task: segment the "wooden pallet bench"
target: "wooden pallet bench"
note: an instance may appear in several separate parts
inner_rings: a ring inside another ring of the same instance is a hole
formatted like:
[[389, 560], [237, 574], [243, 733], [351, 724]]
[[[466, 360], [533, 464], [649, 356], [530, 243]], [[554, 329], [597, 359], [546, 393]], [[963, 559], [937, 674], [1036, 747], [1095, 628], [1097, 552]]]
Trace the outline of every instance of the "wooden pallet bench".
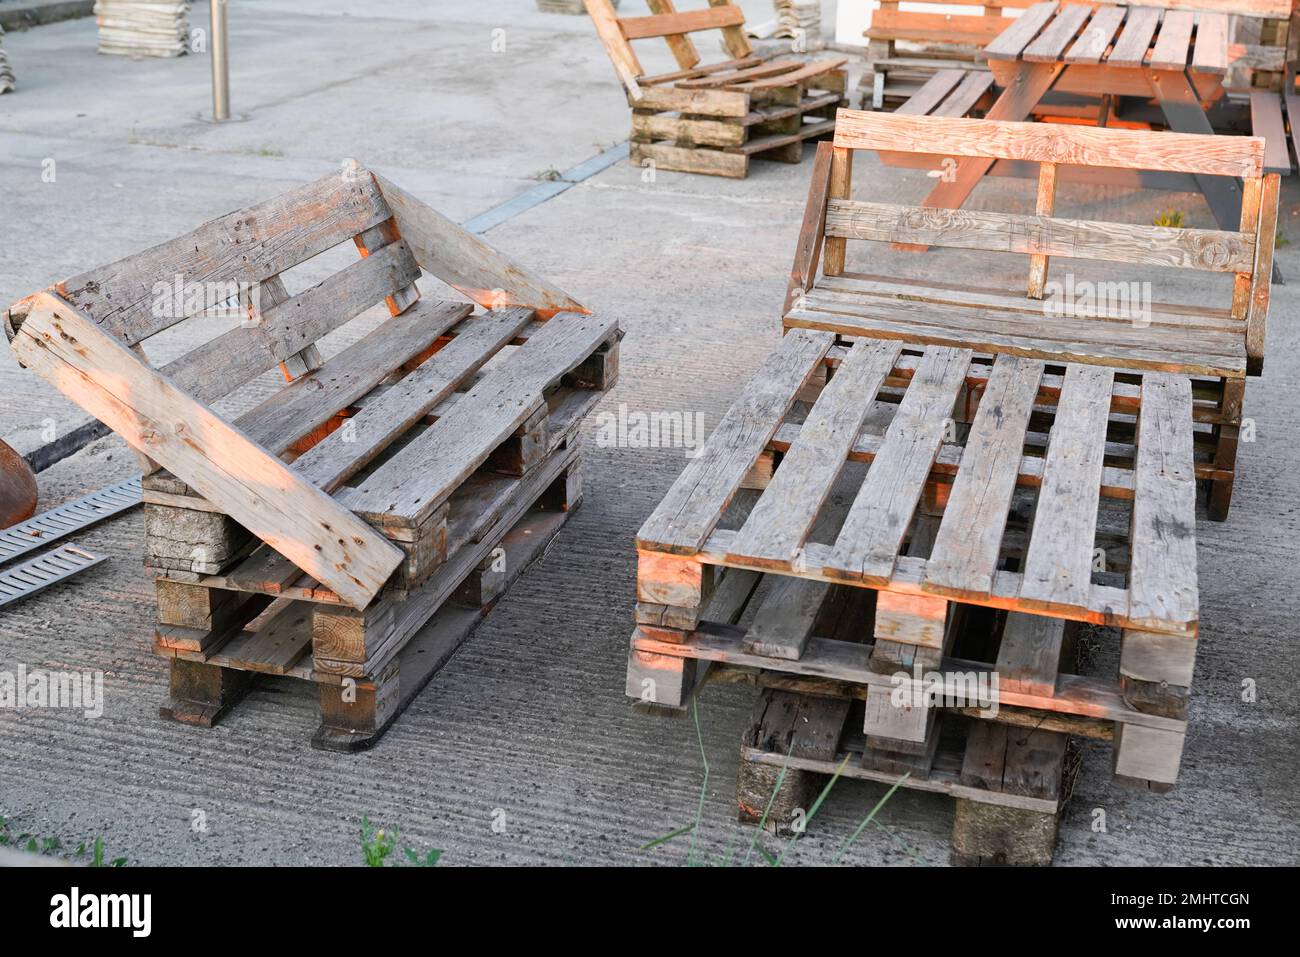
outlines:
[[[845, 58], [830, 58], [807, 62], [791, 57], [756, 57], [744, 32], [744, 12], [725, 0], [710, 0], [706, 8], [678, 12], [671, 0], [649, 0], [651, 16], [619, 18], [608, 0], [585, 0], [597, 33], [622, 83], [633, 112], [630, 159], [635, 165], [737, 178], [746, 177], [752, 157], [795, 163], [801, 162], [804, 142], [831, 133], [836, 109], [846, 103]], [[679, 68], [669, 73], [646, 75], [631, 44], [632, 40], [663, 37]], [[720, 30], [723, 45], [731, 59], [704, 65], [691, 37], [694, 32]]]
[[1039, 727], [986, 721], [948, 712], [938, 717], [929, 750], [916, 755], [873, 748], [863, 731], [866, 703], [860, 699], [794, 692], [768, 686], [759, 691], [751, 718], [742, 736], [737, 779], [737, 811], [741, 823], [758, 824], [777, 834], [789, 834], [835, 773], [843, 780], [865, 780], [953, 798], [954, 804], [950, 862], [959, 865], [1049, 865], [1054, 857], [1058, 831], [1079, 762], [1068, 734]]
[[[308, 679], [319, 684], [322, 720], [314, 744], [348, 751], [372, 744], [502, 592], [552, 538], [580, 497], [579, 423], [617, 376], [619, 328], [527, 272], [388, 181], [352, 163], [336, 174], [213, 221], [189, 234], [62, 282], [11, 307], [4, 322], [14, 354], [145, 455], [145, 563], [155, 577], [159, 611], [154, 648], [170, 661], [172, 694], [163, 716], [207, 727], [219, 720], [262, 673]], [[221, 322], [213, 308], [232, 311], [210, 340], [155, 369], [141, 344], [181, 323]], [[293, 292], [297, 267], [336, 247], [353, 250], [354, 259], [320, 281]], [[465, 297], [464, 301], [422, 297], [416, 283], [424, 271]], [[325, 359], [317, 343], [356, 319], [350, 344]], [[212, 411], [217, 403], [246, 410], [229, 418]], [[283, 385], [262, 401], [269, 376]]]
[[1021, 12], [1036, 0], [1007, 0], [994, 4], [974, 5], [956, 0], [936, 0], [947, 12], [904, 10], [899, 0], [881, 0], [866, 31], [868, 66], [860, 82], [864, 108], [893, 110], [914, 95], [938, 70], [982, 67], [979, 52], [1015, 20], [1007, 11]]
[[[1211, 514], [1225, 515], [1232, 489], [1245, 374], [1261, 360], [1277, 200], [1277, 175], [1261, 177], [1262, 143], [1248, 138], [1224, 138], [1216, 159], [1245, 173], [1251, 214], [1238, 234], [1053, 218], [1055, 163], [1068, 161], [1200, 170], [1211, 160], [1203, 137], [841, 111], [834, 144], [820, 145], [785, 308], [785, 335], [638, 535], [637, 625], [629, 659], [627, 694], [674, 707], [690, 695], [706, 661], [853, 685], [867, 696], [867, 736], [909, 750], [925, 746], [933, 730], [933, 708], [896, 709], [885, 702], [898, 670], [1005, 676], [1009, 661], [952, 658], [956, 622], [973, 607], [1014, 612], [1020, 670], [1033, 676], [1000, 687], [1001, 709], [1058, 715], [1111, 729], [1117, 778], [1164, 789], [1176, 781], [1199, 621], [1195, 542], [1197, 478], [1209, 481]], [[932, 209], [850, 200], [851, 152], [886, 145], [897, 151], [1037, 161], [1043, 169], [1036, 216]], [[1052, 315], [1043, 300], [1051, 256], [1083, 258], [1136, 265], [1213, 269], [1232, 277], [1224, 309], [1153, 303], [1147, 324], [1117, 308]], [[1031, 256], [1027, 291], [1003, 291], [851, 273], [845, 263], [849, 238], [1019, 253]], [[1119, 630], [1117, 673], [1104, 678], [1057, 672], [1054, 652], [1069, 620]], [[855, 636], [832, 639], [814, 627], [831, 585], [851, 585], [871, 604]], [[745, 574], [779, 578], [781, 589], [747, 629], [730, 606], [756, 585]], [[742, 483], [771, 472], [756, 502], [737, 495]]]

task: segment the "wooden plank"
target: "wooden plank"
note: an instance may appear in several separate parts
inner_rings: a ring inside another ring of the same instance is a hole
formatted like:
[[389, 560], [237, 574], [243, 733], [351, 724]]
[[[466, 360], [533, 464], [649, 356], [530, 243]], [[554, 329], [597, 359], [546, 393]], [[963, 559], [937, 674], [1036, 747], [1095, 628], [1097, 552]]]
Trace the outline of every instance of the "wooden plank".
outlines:
[[1123, 327], [1121, 323], [1100, 323], [1088, 318], [1057, 317], [1036, 327], [1026, 324], [1026, 318], [1013, 312], [933, 305], [911, 306], [883, 301], [866, 309], [845, 308], [834, 310], [811, 306], [806, 309], [793, 309], [784, 316], [785, 327], [822, 330], [843, 335], [906, 340], [914, 344], [932, 344], [966, 348], [985, 353], [1005, 353], [1060, 362], [1085, 362], [1121, 367], [1242, 378], [1246, 372], [1245, 345], [1239, 336], [1202, 330], [1188, 330], [1176, 336], [1154, 337], [1149, 329]]
[[346, 497], [347, 506], [379, 526], [419, 527], [463, 480], [487, 460], [492, 451], [545, 405], [543, 393], [584, 360], [603, 343], [618, 333], [617, 321], [599, 316], [577, 314], [557, 316], [463, 396], [446, 416], [413, 440]]
[[746, 634], [743, 645], [746, 651], [757, 655], [795, 661], [801, 656], [810, 636], [818, 613], [830, 587], [827, 583], [773, 575], [775, 580]]
[[637, 535], [637, 547], [690, 555], [702, 546], [744, 478], [777, 429], [801, 389], [820, 365], [835, 340], [831, 334], [801, 331], [787, 334], [750, 379], [744, 390], [713, 431], [700, 455], [692, 459]]
[[896, 111], [908, 115], [929, 115], [965, 77], [968, 71], [961, 69], [942, 69], [935, 72], [933, 76]]
[[[853, 155], [851, 150], [836, 145], [832, 151], [828, 207], [831, 200], [847, 200], [851, 194]], [[846, 255], [846, 244], [843, 238], [825, 237], [823, 247], [823, 271], [825, 275], [836, 276], [844, 271]], [[844, 111], [837, 111], [837, 124], [844, 115]]]
[[451, 342], [351, 418], [348, 432], [339, 431], [327, 436], [296, 460], [292, 466], [306, 481], [330, 491], [367, 465], [393, 441], [450, 396], [455, 388], [475, 372], [528, 325], [532, 311], [520, 306], [486, 313], [464, 324]]
[[820, 142], [817, 147], [804, 214], [782, 313], [788, 312], [797, 298], [812, 286], [815, 280], [823, 242], [826, 207], [829, 195], [832, 155], [833, 148], [830, 143]]
[[363, 169], [361, 176], [349, 177], [336, 172], [258, 204], [222, 216], [185, 235], [58, 283], [53, 290], [124, 344], [131, 345], [186, 318], [155, 307], [157, 283], [173, 284], [178, 276], [183, 284], [254, 284], [269, 278], [391, 217], [387, 204]]
[[[1044, 162], [1040, 166], [1037, 189], [1035, 214], [1039, 217], [1051, 217], [1054, 211], [1057, 174], [1057, 164]], [[1042, 300], [1049, 266], [1049, 257], [1041, 252], [1031, 255], [1030, 272], [1027, 288], [1027, 296], [1031, 299]]]
[[[748, 57], [753, 51], [743, 27], [743, 12], [742, 15], [742, 24], [723, 27], [720, 32], [723, 47], [729, 55], [735, 58]], [[710, 7], [725, 7], [732, 6], [729, 0], [708, 0]]]
[[685, 118], [666, 115], [634, 112], [632, 124], [632, 134], [635, 139], [646, 141], [659, 140], [673, 140], [679, 145], [707, 145], [724, 147], [744, 145], [748, 129], [739, 123]]
[[1060, 4], [1053, 2], [1037, 3], [1030, 7], [998, 36], [984, 48], [984, 54], [989, 59], [1016, 59], [1024, 49], [1055, 14]]
[[852, 505], [824, 571], [828, 576], [871, 584], [886, 584], [892, 576], [899, 550], [945, 434], [950, 425], [953, 407], [970, 363], [971, 351], [939, 347], [927, 349], [886, 433], [885, 439]]
[[[688, 36], [678, 34], [665, 36], [665, 40], [676, 61], [682, 69], [688, 69], [697, 65], [701, 57]], [[645, 0], [652, 14], [672, 16], [677, 13], [674, 3], [670, 0]]]
[[721, 72], [745, 69], [750, 67], [759, 65], [762, 61], [756, 57], [745, 57], [668, 73], [640, 77], [640, 85], [648, 86], [698, 78]]
[[1058, 10], [1057, 14], [1035, 39], [1023, 49], [1022, 58], [1027, 61], [1036, 62], [1054, 62], [1059, 59], [1066, 46], [1073, 40], [1093, 9], [1092, 5], [1078, 4], [1067, 4]]
[[52, 295], [37, 296], [30, 314], [11, 346], [22, 361], [119, 434], [131, 445], [153, 458], [258, 537], [358, 608], [366, 606], [402, 561], [402, 553], [342, 507], [207, 409], [178, 390], [169, 380], [140, 363], [124, 346], [101, 331], [92, 321]]
[[1129, 620], [1140, 628], [1155, 623], [1194, 624], [1198, 618], [1197, 560], [1195, 543], [1196, 497], [1193, 450], [1191, 382], [1185, 377], [1148, 373], [1142, 379], [1142, 402], [1138, 420], [1136, 487], [1132, 513]]
[[[314, 431], [373, 388], [392, 371], [421, 356], [449, 329], [468, 315], [472, 307], [467, 304], [446, 302], [434, 310], [413, 310], [391, 318], [315, 370], [300, 377], [237, 419], [236, 423], [251, 439], [274, 453], [279, 454]], [[356, 436], [356, 425], [353, 421], [348, 433]]]
[[1194, 14], [1188, 11], [1166, 11], [1162, 19], [1160, 29], [1148, 62], [1151, 69], [1183, 71], [1187, 66], [1190, 54], [1191, 38], [1194, 21]]
[[754, 65], [722, 75], [715, 73], [699, 78], [681, 81], [674, 86], [681, 90], [727, 87], [796, 70], [802, 65], [800, 60], [780, 59]]
[[[1063, 165], [1120, 167], [1238, 177], [1262, 175], [1264, 141], [1256, 137], [1220, 136], [1208, 138], [1198, 134], [1113, 129], [1071, 125], [912, 116], [893, 113], [840, 110], [834, 140], [836, 147], [924, 153], [951, 156], [1054, 162]], [[1038, 99], [1031, 97], [1026, 112]]]
[[1201, 13], [1198, 21], [1191, 65], [1192, 71], [1219, 74], [1227, 74], [1228, 63], [1229, 16], [1222, 13]]
[[1008, 611], [1002, 634], [995, 667], [999, 675], [999, 688], [1041, 696], [1052, 696], [1055, 692], [1066, 623], [1061, 619]]
[[830, 198], [827, 205], [825, 236], [884, 242], [896, 242], [1142, 264], [1223, 272], [1249, 271], [1255, 255], [1253, 235], [1232, 231], [1187, 229], [1101, 221], [1072, 220], [990, 211], [907, 206]]
[[738, 91], [718, 90], [681, 90], [673, 88], [653, 88], [642, 91], [636, 98], [629, 97], [630, 105], [636, 110], [672, 111], [701, 116], [730, 117], [742, 118], [748, 115], [751, 107], [749, 95]]
[[799, 83], [803, 83], [830, 71], [840, 68], [848, 61], [844, 58], [837, 58], [810, 62], [795, 71], [768, 78], [743, 84], [742, 89], [753, 92], [776, 89]]
[[486, 243], [462, 229], [415, 197], [382, 177], [374, 176], [392, 213], [402, 238], [409, 246], [417, 263], [426, 271], [442, 280], [478, 304], [490, 309], [513, 305], [525, 306], [535, 309], [545, 318], [562, 311], [584, 313], [589, 311], [566, 294], [527, 272]]
[[1161, 12], [1158, 8], [1135, 6], [1130, 8], [1124, 27], [1109, 56], [1106, 60], [1107, 65], [1118, 67], [1139, 67], [1143, 65], [1149, 49], [1151, 41], [1160, 22]]
[[1121, 6], [1102, 6], [1097, 9], [1091, 21], [1066, 53], [1063, 60], [1067, 63], [1099, 63], [1112, 42], [1129, 8]]
[[968, 71], [952, 95], [929, 115], [944, 117], [964, 117], [993, 86], [994, 78], [990, 72], [982, 70]]
[[1114, 373], [1112, 369], [1071, 364], [1068, 368], [1049, 442], [1043, 480], [1038, 497], [1030, 543], [1026, 553], [1021, 599], [1049, 610], [1058, 606], [1083, 607], [1089, 600], [1100, 482]]
[[875, 397], [900, 353], [899, 344], [859, 340], [854, 344], [805, 421], [798, 436], [741, 529], [733, 545], [737, 553], [758, 564], [770, 563], [780, 568], [792, 561], [804, 542], [843, 467]]
[[637, 81], [644, 72], [630, 44], [621, 29], [617, 15], [610, 0], [584, 0], [588, 14], [591, 18], [597, 34], [618, 75], [629, 95], [640, 93]]
[[1280, 177], [1275, 173], [1270, 173], [1263, 178], [1259, 216], [1257, 254], [1250, 283], [1250, 297], [1247, 315], [1246, 350], [1249, 372], [1258, 375], [1262, 370], [1263, 354], [1265, 342], [1265, 325], [1269, 307], [1279, 204]]
[[1002, 355], [996, 358], [963, 451], [960, 464], [927, 565], [922, 587], [927, 591], [958, 597], [988, 596], [991, 592], [1002, 539], [1023, 455], [1025, 435], [1044, 370], [1042, 361]]
[[729, 5], [663, 15], [655, 15], [622, 18], [618, 20], [619, 29], [628, 40], [684, 34], [704, 30], [743, 25], [745, 16], [740, 8]]
[[1267, 172], [1289, 174], [1291, 167], [1290, 155], [1282, 112], [1282, 99], [1276, 91], [1252, 90], [1249, 95], [1249, 102], [1252, 134], [1264, 138], [1266, 146], [1264, 164]]
[[723, 176], [731, 178], [744, 178], [748, 173], [748, 156], [716, 149], [681, 147], [664, 143], [644, 143], [632, 142], [629, 158], [633, 166], [642, 167], [651, 160], [658, 169]]

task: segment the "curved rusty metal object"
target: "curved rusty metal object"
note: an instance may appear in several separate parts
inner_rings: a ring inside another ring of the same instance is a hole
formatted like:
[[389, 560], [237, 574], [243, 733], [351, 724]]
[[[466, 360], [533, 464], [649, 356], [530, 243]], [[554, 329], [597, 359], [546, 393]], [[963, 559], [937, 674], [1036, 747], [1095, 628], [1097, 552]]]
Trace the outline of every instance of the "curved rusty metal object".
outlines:
[[36, 510], [38, 489], [35, 476], [25, 460], [7, 444], [0, 439], [0, 528], [6, 528], [31, 517]]

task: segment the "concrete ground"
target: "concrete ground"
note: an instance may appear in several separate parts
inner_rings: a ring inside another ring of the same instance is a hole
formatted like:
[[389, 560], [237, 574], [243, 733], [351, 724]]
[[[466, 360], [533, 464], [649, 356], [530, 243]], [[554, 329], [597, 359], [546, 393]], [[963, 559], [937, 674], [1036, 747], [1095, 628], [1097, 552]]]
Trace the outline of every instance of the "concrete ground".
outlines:
[[[754, 692], [734, 686], [709, 686], [699, 705], [700, 725], [633, 714], [622, 692], [633, 592], [633, 535], [684, 465], [682, 449], [603, 449], [589, 442], [585, 501], [547, 558], [524, 577], [372, 752], [350, 757], [310, 750], [317, 712], [311, 687], [268, 681], [213, 731], [161, 722], [167, 669], [149, 650], [153, 594], [140, 566], [142, 523], [137, 511], [76, 537], [113, 561], [0, 614], [0, 668], [103, 669], [106, 701], [102, 718], [51, 710], [0, 711], [0, 811], [14, 829], [76, 842], [97, 836], [132, 864], [357, 864], [359, 816], [399, 828], [412, 846], [444, 848], [447, 864], [684, 864], [689, 838], [644, 851], [641, 844], [692, 822], [704, 793], [698, 849], [710, 861], [750, 839], [733, 821], [737, 744]], [[6, 303], [87, 266], [104, 263], [325, 172], [350, 155], [376, 168], [455, 218], [466, 219], [626, 138], [628, 110], [586, 18], [539, 14], [530, 1], [390, 0], [378, 15], [341, 0], [267, 0], [231, 6], [232, 96], [239, 123], [209, 124], [207, 57], [141, 62], [96, 56], [90, 19], [12, 33], [5, 42], [21, 86], [0, 102], [0, 302]], [[1231, 520], [1199, 524], [1202, 643], [1182, 778], [1169, 796], [1113, 788], [1107, 748], [1091, 746], [1061, 830], [1059, 864], [1297, 863], [1297, 856], [1298, 598], [1296, 477], [1300, 472], [1296, 311], [1300, 254], [1284, 245], [1277, 259], [1294, 284], [1274, 289], [1265, 377], [1250, 382], [1246, 403], [1258, 440], [1243, 446]], [[602, 408], [701, 412], [712, 428], [779, 335], [779, 309], [810, 168], [758, 162], [744, 182], [660, 172], [651, 182], [623, 162], [488, 232], [488, 240], [593, 308], [617, 314], [626, 329], [621, 380]], [[870, 828], [844, 859], [859, 864], [945, 863], [953, 809], [948, 798], [899, 791], [878, 816], [893, 835]], [[0, 349], [0, 436], [25, 449], [80, 420], [81, 413]], [[136, 471], [127, 449], [112, 436], [40, 474], [43, 508], [77, 497]], [[1194, 226], [1210, 224], [1199, 196], [1066, 187], [1059, 207], [1064, 215], [1126, 215], [1142, 223], [1167, 206], [1184, 210]], [[791, 860], [824, 864], [884, 791], [875, 784], [838, 784]], [[951, 251], [921, 257], [862, 250], [875, 268], [1015, 285], [1023, 281], [1024, 257], [984, 261]], [[930, 181], [860, 159], [854, 182], [861, 198], [919, 199]], [[973, 201], [1032, 210], [1030, 183], [984, 183]], [[1167, 279], [1169, 298], [1200, 299], [1223, 290], [1183, 273]], [[1287, 184], [1282, 232], [1298, 237], [1296, 188]], [[771, 16], [767, 0], [745, 0], [751, 22]], [[336, 349], [357, 333], [344, 329], [327, 346]], [[1113, 667], [1113, 649], [1103, 649], [1097, 668]], [[156, 357], [189, 344], [180, 336]]]

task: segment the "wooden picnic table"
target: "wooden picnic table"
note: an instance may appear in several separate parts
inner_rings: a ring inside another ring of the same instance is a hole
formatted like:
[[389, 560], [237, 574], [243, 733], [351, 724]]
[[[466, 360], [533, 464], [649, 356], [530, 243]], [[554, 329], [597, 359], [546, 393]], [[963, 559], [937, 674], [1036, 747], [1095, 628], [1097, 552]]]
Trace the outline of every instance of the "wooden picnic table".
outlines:
[[[1207, 12], [1129, 5], [1061, 4], [1053, 0], [1033, 5], [984, 48], [990, 69], [1001, 91], [985, 118], [1016, 121], [1028, 119], [1049, 91], [1100, 97], [1099, 125], [1105, 125], [1109, 106], [1115, 97], [1138, 97], [1155, 101], [1171, 131], [1215, 135], [1205, 107], [1224, 96], [1223, 80], [1229, 65], [1229, 13]], [[1232, 177], [1198, 175], [1194, 178], [1221, 229], [1239, 228], [1242, 194], [1241, 181]], [[924, 202], [927, 206], [959, 208], [993, 163], [987, 158], [960, 159], [953, 177], [937, 185]]]

